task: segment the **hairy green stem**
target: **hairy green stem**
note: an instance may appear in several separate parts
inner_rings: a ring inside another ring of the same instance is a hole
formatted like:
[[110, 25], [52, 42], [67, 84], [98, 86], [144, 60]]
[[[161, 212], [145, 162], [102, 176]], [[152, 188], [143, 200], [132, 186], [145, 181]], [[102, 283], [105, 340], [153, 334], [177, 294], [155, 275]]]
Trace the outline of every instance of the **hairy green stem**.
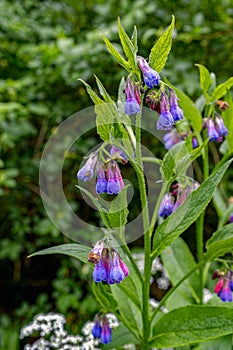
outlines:
[[149, 213], [147, 200], [145, 180], [144, 179], [143, 167], [141, 151], [141, 115], [137, 113], [136, 120], [136, 160], [138, 165], [140, 169], [137, 173], [139, 185], [141, 205], [142, 209], [143, 226], [144, 236], [144, 282], [142, 286], [142, 304], [143, 309], [142, 312], [143, 326], [142, 349], [146, 350], [150, 350], [149, 341], [150, 332], [149, 311], [149, 299], [150, 287], [151, 265], [151, 244], [149, 226]]
[[[204, 210], [199, 217], [196, 222], [196, 240], [197, 256], [197, 260], [199, 264], [203, 259], [204, 243], [204, 224], [205, 210]], [[208, 144], [207, 144], [204, 149], [204, 154], [202, 154], [203, 164], [203, 180], [207, 179], [209, 175], [209, 169], [208, 148]], [[202, 304], [203, 298], [203, 289], [204, 275], [203, 266], [200, 266], [199, 273], [199, 294], [200, 304]]]

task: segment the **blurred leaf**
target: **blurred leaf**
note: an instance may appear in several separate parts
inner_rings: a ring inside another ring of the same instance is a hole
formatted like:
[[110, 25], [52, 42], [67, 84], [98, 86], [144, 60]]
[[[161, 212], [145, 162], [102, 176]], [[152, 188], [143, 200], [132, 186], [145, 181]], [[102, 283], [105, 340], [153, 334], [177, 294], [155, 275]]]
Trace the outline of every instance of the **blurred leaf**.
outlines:
[[224, 255], [228, 252], [232, 251], [233, 249], [233, 223], [227, 225], [221, 229], [215, 232], [211, 238], [207, 241], [206, 245], [207, 251], [205, 255], [205, 259], [209, 261], [213, 260], [213, 259]]
[[85, 263], [87, 263], [87, 256], [91, 249], [90, 247], [85, 246], [73, 243], [67, 243], [69, 244], [64, 244], [53, 247], [47, 248], [34, 253], [27, 257], [29, 258], [40, 255], [55, 254], [61, 254], [70, 256], [79, 260]]
[[224, 96], [227, 92], [233, 85], [233, 77], [230, 77], [228, 80], [221, 84], [217, 86], [213, 92], [212, 97], [212, 101], [218, 100], [220, 98]]
[[[171, 246], [166, 248], [161, 254], [162, 260], [173, 286], [177, 284], [181, 279], [185, 275], [192, 269], [195, 267], [196, 263], [194, 259], [192, 254], [187, 245], [182, 239], [178, 237], [172, 244]], [[199, 301], [196, 292], [197, 289], [198, 291], [199, 275], [198, 271], [194, 272], [178, 289], [180, 294], [183, 294], [185, 297], [188, 296], [192, 298], [197, 302]]]
[[226, 95], [225, 100], [229, 104], [229, 108], [225, 111], [222, 114], [222, 118], [223, 116], [224, 123], [228, 130], [228, 134], [226, 137], [226, 138], [228, 145], [228, 151], [229, 153], [233, 152], [233, 102], [232, 97], [230, 91], [228, 91]]
[[113, 330], [112, 335], [112, 339], [111, 343], [107, 345], [103, 345], [103, 349], [105, 350], [106, 349], [112, 350], [114, 348], [121, 349], [125, 348], [125, 345], [130, 344], [138, 344], [138, 341], [129, 331], [123, 324], [120, 324], [120, 326]]
[[178, 176], [186, 173], [187, 170], [191, 163], [201, 155], [202, 151], [203, 148], [207, 145], [208, 141], [207, 139], [203, 144], [195, 149], [192, 149], [189, 153], [188, 148], [186, 142], [180, 142], [172, 147], [166, 154], [164, 157], [161, 168], [161, 171], [165, 180], [168, 181], [171, 179], [172, 175], [174, 175]]
[[231, 159], [211, 174], [209, 178], [203, 182], [199, 188], [191, 193], [186, 199], [182, 205], [173, 213], [157, 228], [154, 236], [153, 245], [153, 257], [157, 256], [168, 246], [182, 233], [197, 219], [205, 208], [206, 208], [212, 197], [215, 189], [218, 185], [227, 169], [231, 163]]
[[175, 22], [175, 18], [176, 17], [172, 16], [172, 21], [169, 27], [168, 28], [158, 40], [152, 48], [149, 57], [149, 65], [155, 70], [156, 70], [159, 74], [165, 65], [172, 46], [172, 34]]
[[205, 341], [229, 334], [233, 333], [233, 324], [232, 311], [229, 307], [193, 306], [188, 306], [173, 310], [162, 317], [155, 326], [153, 330], [153, 337], [151, 342], [151, 346], [158, 347], [171, 347], [196, 343]]
[[196, 350], [223, 350], [221, 349], [228, 350], [232, 350], [232, 334], [221, 337], [217, 338], [218, 339], [211, 340], [205, 343], [200, 344], [197, 349], [193, 349]]
[[209, 100], [208, 90], [209, 88], [212, 84], [212, 80], [209, 72], [207, 68], [202, 65], [198, 64], [195, 65], [199, 68], [200, 76], [200, 84], [205, 97]]

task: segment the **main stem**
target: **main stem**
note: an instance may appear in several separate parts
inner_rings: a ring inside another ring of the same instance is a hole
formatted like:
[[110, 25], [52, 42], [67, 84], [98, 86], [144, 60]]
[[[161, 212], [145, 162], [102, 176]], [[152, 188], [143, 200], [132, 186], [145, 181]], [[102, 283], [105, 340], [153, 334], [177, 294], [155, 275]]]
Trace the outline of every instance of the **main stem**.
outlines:
[[[198, 219], [196, 223], [196, 236], [197, 256], [197, 260], [199, 264], [203, 259], [204, 241], [204, 223], [205, 211], [203, 211]], [[204, 154], [202, 155], [203, 163], [203, 177], [205, 181], [208, 177], [209, 173], [209, 168], [208, 149], [208, 145], [206, 145], [204, 149]], [[201, 265], [199, 271], [199, 294], [200, 304], [202, 304], [203, 298], [203, 265]]]
[[139, 183], [140, 197], [142, 209], [143, 224], [144, 238], [144, 281], [142, 284], [142, 304], [143, 302], [142, 309], [143, 331], [142, 342], [142, 350], [150, 350], [149, 342], [150, 334], [149, 309], [149, 299], [150, 287], [151, 265], [151, 246], [149, 226], [150, 226], [149, 219], [148, 203], [147, 202], [146, 187], [144, 177], [142, 158], [141, 149], [141, 115], [137, 113], [136, 118], [136, 142], [137, 140], [136, 149], [136, 158], [139, 169], [137, 173]]

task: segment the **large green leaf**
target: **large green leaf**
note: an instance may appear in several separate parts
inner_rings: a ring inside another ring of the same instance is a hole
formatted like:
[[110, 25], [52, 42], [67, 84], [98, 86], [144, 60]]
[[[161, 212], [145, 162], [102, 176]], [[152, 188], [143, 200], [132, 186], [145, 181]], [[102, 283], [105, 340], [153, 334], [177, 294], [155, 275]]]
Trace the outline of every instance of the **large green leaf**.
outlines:
[[200, 75], [200, 83], [204, 96], [208, 99], [209, 99], [208, 90], [209, 88], [212, 84], [212, 80], [209, 72], [207, 68], [200, 64], [196, 64], [196, 65], [199, 69]]
[[70, 256], [78, 259], [83, 262], [87, 263], [87, 256], [91, 249], [90, 247], [85, 246], [73, 243], [67, 243], [69, 244], [64, 244], [56, 246], [41, 250], [30, 255], [29, 257], [37, 256], [38, 255], [57, 254], [61, 254]]
[[199, 217], [201, 213], [206, 207], [210, 201], [213, 195], [214, 191], [218, 184], [221, 180], [225, 172], [229, 166], [232, 160], [230, 160], [219, 168], [213, 173], [212, 173], [208, 179], [204, 181], [198, 189], [190, 194], [182, 205], [158, 227], [155, 233], [153, 243], [153, 256], [157, 256], [168, 246], [182, 233]]
[[232, 309], [227, 307], [209, 306], [186, 306], [172, 311], [164, 315], [158, 322], [153, 329], [153, 337], [151, 342], [151, 346], [161, 348], [178, 346], [192, 344], [198, 342], [203, 342], [208, 340], [217, 338], [221, 336], [233, 333], [233, 324]]
[[[189, 271], [195, 267], [196, 263], [191, 252], [190, 251], [187, 245], [181, 238], [177, 238], [170, 247], [166, 248], [161, 255], [163, 263], [167, 271], [173, 286], [177, 284]], [[198, 302], [198, 297], [195, 291], [198, 290], [199, 272], [197, 271], [191, 275], [178, 289], [180, 294], [194, 298], [194, 300]]]
[[126, 70], [130, 72], [130, 66], [129, 64], [121, 55], [115, 48], [107, 38], [107, 37], [103, 35], [103, 39], [105, 43], [107, 48], [110, 53], [120, 65], [122, 65]]
[[149, 65], [158, 72], [162, 72], [161, 71], [165, 65], [172, 46], [172, 34], [175, 22], [175, 18], [176, 17], [172, 16], [172, 21], [170, 25], [166, 31], [164, 33], [158, 40], [152, 48], [151, 51], [149, 58]]
[[230, 77], [227, 81], [217, 86], [214, 91], [212, 95], [212, 99], [213, 101], [218, 99], [224, 96], [227, 92], [233, 85], [233, 77]]
[[197, 108], [194, 103], [186, 94], [166, 80], [170, 86], [174, 89], [179, 99], [179, 105], [182, 109], [184, 113], [185, 118], [187, 118], [190, 122], [192, 126], [194, 131], [199, 132], [202, 130], [202, 116], [200, 112]]
[[217, 257], [222, 256], [228, 252], [232, 251], [233, 249], [233, 223], [227, 225], [221, 229], [215, 232], [212, 237], [208, 240], [206, 245], [207, 251], [205, 255], [205, 259], [210, 260], [208, 261], [212, 260]]

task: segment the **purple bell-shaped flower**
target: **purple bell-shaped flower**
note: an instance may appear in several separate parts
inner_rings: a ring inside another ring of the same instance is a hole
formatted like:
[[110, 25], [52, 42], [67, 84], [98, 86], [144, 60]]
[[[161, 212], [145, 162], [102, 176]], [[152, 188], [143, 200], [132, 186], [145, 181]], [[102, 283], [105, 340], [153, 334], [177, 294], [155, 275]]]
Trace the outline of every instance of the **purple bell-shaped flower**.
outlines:
[[126, 81], [125, 91], [126, 97], [125, 107], [124, 109], [125, 113], [129, 115], [137, 113], [140, 113], [140, 103], [138, 103], [137, 95], [135, 95], [135, 91], [134, 84], [131, 79], [128, 78]]
[[172, 89], [170, 89], [169, 99], [170, 109], [170, 113], [171, 113], [174, 120], [174, 121], [178, 121], [183, 119], [183, 113], [182, 109], [178, 106], [177, 99], [178, 101], [175, 91]]
[[94, 170], [97, 160], [97, 154], [93, 153], [92, 152], [84, 166], [79, 170], [77, 174], [77, 178], [78, 178], [85, 182], [90, 180], [92, 178], [94, 174]]
[[157, 122], [157, 129], [160, 130], [171, 130], [174, 124], [174, 120], [172, 115], [169, 110], [169, 107], [167, 95], [163, 92], [162, 92], [160, 96], [160, 113], [159, 118]]
[[137, 62], [140, 69], [142, 71], [143, 77], [144, 82], [150, 89], [155, 87], [159, 85], [160, 77], [158, 73], [150, 67], [146, 60], [143, 57], [139, 56], [137, 58]]

